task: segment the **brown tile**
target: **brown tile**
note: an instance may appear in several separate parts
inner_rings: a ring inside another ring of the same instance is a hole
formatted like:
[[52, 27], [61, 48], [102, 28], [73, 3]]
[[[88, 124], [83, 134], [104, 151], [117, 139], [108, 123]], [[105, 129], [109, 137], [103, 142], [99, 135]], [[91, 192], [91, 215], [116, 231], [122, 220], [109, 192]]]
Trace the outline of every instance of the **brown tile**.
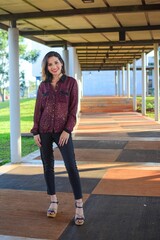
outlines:
[[[0, 197], [1, 195], [0, 202], [1, 207], [0, 210], [0, 235], [6, 235], [26, 237], [33, 238], [48, 239], [57, 240], [74, 216], [74, 203], [73, 194], [67, 193], [58, 193], [59, 206], [59, 210], [56, 218], [46, 218], [46, 211], [49, 205], [49, 197], [46, 193], [42, 192], [26, 191], [8, 190], [0, 190]], [[84, 196], [84, 201], [89, 197], [86, 193]]]
[[130, 141], [126, 144], [125, 149], [139, 149], [154, 150], [159, 150], [160, 148], [160, 141]]
[[159, 123], [155, 122], [153, 119], [145, 117], [138, 113], [134, 112], [119, 112], [115, 113], [102, 113], [94, 114], [96, 113], [85, 114], [81, 114], [79, 121], [79, 123], [76, 128], [74, 134], [75, 132], [75, 137], [87, 137], [94, 138], [99, 137], [108, 138], [112, 139], [113, 138], [132, 137], [134, 137], [127, 134], [129, 133], [134, 133], [138, 135], [135, 136], [139, 136], [138, 133], [142, 132], [142, 130], [148, 132], [152, 132], [153, 137], [160, 131], [160, 127]]
[[[84, 149], [75, 149], [76, 161], [96, 162], [112, 162], [116, 160], [120, 153], [121, 153], [122, 149], [86, 149], [82, 148]], [[58, 148], [54, 149], [54, 156], [55, 160], [62, 160], [62, 157], [60, 152]], [[39, 156], [35, 158], [35, 160], [39, 160], [40, 158], [40, 156]]]
[[[123, 150], [119, 149], [85, 149], [75, 149], [76, 160], [79, 161], [96, 162], [110, 162], [115, 161], [121, 152]], [[54, 150], [54, 155], [56, 160], [62, 160], [62, 157], [58, 148]]]
[[126, 169], [119, 168], [115, 169], [111, 169], [107, 171], [103, 178], [100, 182], [96, 187], [92, 193], [97, 194], [118, 195], [122, 195], [143, 196], [160, 196], [160, 170], [152, 170], [130, 169]]

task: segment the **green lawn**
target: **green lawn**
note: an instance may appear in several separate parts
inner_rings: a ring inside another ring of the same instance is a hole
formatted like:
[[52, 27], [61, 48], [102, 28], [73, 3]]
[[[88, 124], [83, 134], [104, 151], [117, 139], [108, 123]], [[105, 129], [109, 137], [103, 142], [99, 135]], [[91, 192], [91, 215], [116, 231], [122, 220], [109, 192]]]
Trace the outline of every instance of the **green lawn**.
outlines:
[[[0, 126], [1, 124], [0, 131], [0, 165], [2, 165], [5, 163], [10, 161], [10, 127], [9, 108], [9, 101], [5, 101], [7, 102], [1, 102], [0, 105]], [[35, 101], [35, 99], [22, 99], [20, 102], [20, 106], [21, 126], [21, 133], [28, 133], [32, 127], [33, 121], [33, 116]], [[34, 142], [32, 137], [22, 137], [22, 156], [24, 156], [38, 149]]]
[[[146, 98], [146, 116], [147, 116], [154, 119], [155, 114], [154, 113], [154, 98], [153, 96], [149, 96], [147, 97]], [[142, 104], [142, 97], [137, 97], [137, 111], [140, 112], [141, 112]]]

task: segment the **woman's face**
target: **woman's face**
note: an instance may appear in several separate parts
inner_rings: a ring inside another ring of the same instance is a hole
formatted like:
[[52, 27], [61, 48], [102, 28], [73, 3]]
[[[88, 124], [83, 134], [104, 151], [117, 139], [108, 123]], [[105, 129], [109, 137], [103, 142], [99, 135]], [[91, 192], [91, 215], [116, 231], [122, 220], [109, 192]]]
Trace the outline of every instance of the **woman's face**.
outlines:
[[49, 58], [48, 59], [48, 71], [54, 76], [58, 76], [60, 75], [62, 71], [61, 72], [62, 68], [63, 65], [58, 58], [54, 56], [53, 56]]

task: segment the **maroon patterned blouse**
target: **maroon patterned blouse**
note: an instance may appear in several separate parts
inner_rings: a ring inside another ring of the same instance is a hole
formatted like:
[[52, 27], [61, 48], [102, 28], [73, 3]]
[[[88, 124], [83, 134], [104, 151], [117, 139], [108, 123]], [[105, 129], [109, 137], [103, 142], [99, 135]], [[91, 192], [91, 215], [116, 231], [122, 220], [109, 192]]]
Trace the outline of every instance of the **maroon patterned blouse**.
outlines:
[[59, 133], [64, 130], [69, 133], [71, 133], [76, 123], [76, 117], [78, 102], [78, 87], [77, 82], [74, 78], [64, 75], [63, 75], [59, 81], [54, 89], [51, 83], [43, 81], [40, 85], [38, 90], [34, 114], [34, 124], [32, 130], [31, 128], [31, 132], [34, 135], [41, 133], [47, 133], [52, 132]]

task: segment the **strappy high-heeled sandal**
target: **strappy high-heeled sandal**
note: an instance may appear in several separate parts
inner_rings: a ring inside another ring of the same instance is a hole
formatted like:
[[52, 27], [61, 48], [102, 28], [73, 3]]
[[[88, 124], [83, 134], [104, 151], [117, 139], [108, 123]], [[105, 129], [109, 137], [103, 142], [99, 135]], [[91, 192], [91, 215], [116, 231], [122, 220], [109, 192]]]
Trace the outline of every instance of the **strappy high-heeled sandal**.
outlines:
[[51, 203], [57, 204], [57, 207], [52, 208], [50, 207], [48, 208], [47, 213], [47, 217], [52, 217], [52, 218], [56, 217], [58, 208], [58, 201], [51, 201], [50, 204], [53, 204]]
[[[75, 215], [74, 221], [77, 226], [80, 226], [84, 224], [85, 220], [85, 219], [84, 215], [81, 215], [77, 213]], [[82, 202], [82, 206], [78, 206], [76, 202], [75, 204], [75, 207], [78, 208], [82, 208], [83, 210], [83, 204]]]

